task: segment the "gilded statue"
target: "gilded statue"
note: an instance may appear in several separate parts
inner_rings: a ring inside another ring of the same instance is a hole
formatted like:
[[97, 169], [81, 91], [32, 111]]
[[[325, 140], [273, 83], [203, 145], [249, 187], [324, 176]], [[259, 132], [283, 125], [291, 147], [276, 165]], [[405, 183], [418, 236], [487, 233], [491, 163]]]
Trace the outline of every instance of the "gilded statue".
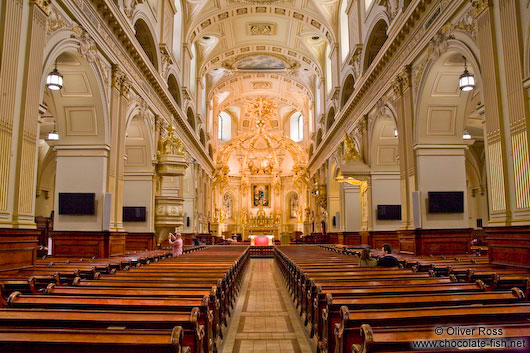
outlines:
[[362, 162], [362, 158], [359, 153], [357, 149], [354, 141], [352, 137], [350, 136], [345, 132], [344, 134], [344, 138], [342, 155], [342, 159], [345, 161], [358, 161]]
[[168, 128], [168, 133], [166, 137], [161, 137], [159, 141], [157, 154], [158, 156], [163, 155], [184, 155], [184, 144], [180, 138], [176, 137], [174, 128], [170, 124]]

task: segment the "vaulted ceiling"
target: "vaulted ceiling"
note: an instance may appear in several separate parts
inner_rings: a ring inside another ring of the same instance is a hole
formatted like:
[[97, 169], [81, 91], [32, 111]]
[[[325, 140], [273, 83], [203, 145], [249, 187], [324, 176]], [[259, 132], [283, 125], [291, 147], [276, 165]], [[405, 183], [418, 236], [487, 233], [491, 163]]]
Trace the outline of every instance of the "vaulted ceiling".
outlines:
[[[334, 48], [337, 36], [337, 9], [340, 4], [339, 0], [184, 0], [184, 14], [187, 25], [185, 36], [185, 42], [195, 45], [197, 58], [197, 75], [204, 80], [210, 97], [219, 85], [226, 85], [226, 81], [237, 78], [239, 87], [243, 87], [246, 94], [258, 93], [262, 95], [266, 93], [266, 86], [270, 86], [275, 93], [294, 100], [297, 98], [284, 96], [282, 91], [276, 90], [279, 86], [285, 87], [285, 82], [292, 83], [292, 87], [311, 92], [316, 79], [322, 76], [325, 71], [324, 65], [327, 45]], [[267, 83], [256, 84], [256, 73], [274, 73], [266, 78]]]

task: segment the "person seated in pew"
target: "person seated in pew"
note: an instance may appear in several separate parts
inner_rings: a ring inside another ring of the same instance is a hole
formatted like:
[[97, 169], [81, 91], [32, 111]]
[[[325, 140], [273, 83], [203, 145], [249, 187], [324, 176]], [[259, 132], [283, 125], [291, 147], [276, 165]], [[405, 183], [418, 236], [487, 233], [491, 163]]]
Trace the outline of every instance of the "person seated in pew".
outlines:
[[399, 263], [397, 259], [397, 258], [392, 255], [391, 254], [391, 246], [388, 244], [384, 244], [382, 247], [383, 254], [384, 256], [378, 260], [377, 265], [377, 266], [382, 267], [399, 267]]
[[364, 248], [361, 253], [361, 259], [360, 257], [359, 267], [376, 267], [378, 263], [378, 261], [370, 256], [370, 249], [368, 248]]
[[175, 233], [177, 234], [169, 233], [168, 240], [169, 242], [172, 246], [172, 253], [173, 257], [174, 257], [182, 255], [183, 251], [183, 240], [180, 232]]

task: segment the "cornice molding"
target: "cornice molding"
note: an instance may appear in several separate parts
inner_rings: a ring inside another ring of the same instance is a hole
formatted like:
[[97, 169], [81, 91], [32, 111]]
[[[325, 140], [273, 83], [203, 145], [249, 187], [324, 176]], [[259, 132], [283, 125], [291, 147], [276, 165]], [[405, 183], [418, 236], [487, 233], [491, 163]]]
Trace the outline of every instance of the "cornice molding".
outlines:
[[[465, 0], [417, 0], [410, 4], [403, 16], [403, 21], [400, 27], [396, 26], [394, 31], [389, 34], [389, 38], [366, 73], [360, 79], [355, 90], [344, 107], [338, 114], [332, 128], [324, 137], [322, 142], [315, 150], [308, 166], [312, 172], [318, 169], [329, 157], [340, 142], [340, 133], [348, 121], [354, 121], [362, 117], [362, 113], [377, 101], [392, 85], [394, 77], [401, 72], [405, 65], [409, 65], [416, 56], [426, 47], [429, 40], [448, 20], [455, 10], [461, 7]], [[425, 24], [437, 7], [441, 8], [441, 13], [431, 25], [426, 30]], [[355, 124], [349, 124], [350, 128]]]
[[114, 57], [114, 62], [122, 65], [123, 70], [129, 74], [136, 91], [143, 92], [144, 99], [154, 105], [167, 119], [171, 115], [179, 127], [179, 132], [189, 151], [194, 153], [196, 158], [200, 158], [208, 172], [213, 171], [214, 165], [206, 150], [202, 145], [197, 134], [186, 125], [185, 113], [174, 103], [164, 80], [154, 68], [137, 41], [128, 21], [112, 1], [108, 0], [64, 0], [65, 6], [76, 15], [76, 20], [84, 20], [83, 27], [91, 33], [92, 38], [98, 38], [97, 43], [106, 53], [110, 57]]

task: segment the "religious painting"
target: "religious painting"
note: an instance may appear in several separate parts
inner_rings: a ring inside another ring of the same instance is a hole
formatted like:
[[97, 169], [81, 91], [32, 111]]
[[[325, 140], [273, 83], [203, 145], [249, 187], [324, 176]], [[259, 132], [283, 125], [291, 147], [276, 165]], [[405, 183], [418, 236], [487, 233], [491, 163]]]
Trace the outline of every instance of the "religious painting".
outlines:
[[254, 184], [256, 185], [252, 185], [251, 191], [252, 190], [253, 207], [258, 207], [261, 205], [264, 207], [270, 207], [271, 202], [270, 201], [270, 184]]

